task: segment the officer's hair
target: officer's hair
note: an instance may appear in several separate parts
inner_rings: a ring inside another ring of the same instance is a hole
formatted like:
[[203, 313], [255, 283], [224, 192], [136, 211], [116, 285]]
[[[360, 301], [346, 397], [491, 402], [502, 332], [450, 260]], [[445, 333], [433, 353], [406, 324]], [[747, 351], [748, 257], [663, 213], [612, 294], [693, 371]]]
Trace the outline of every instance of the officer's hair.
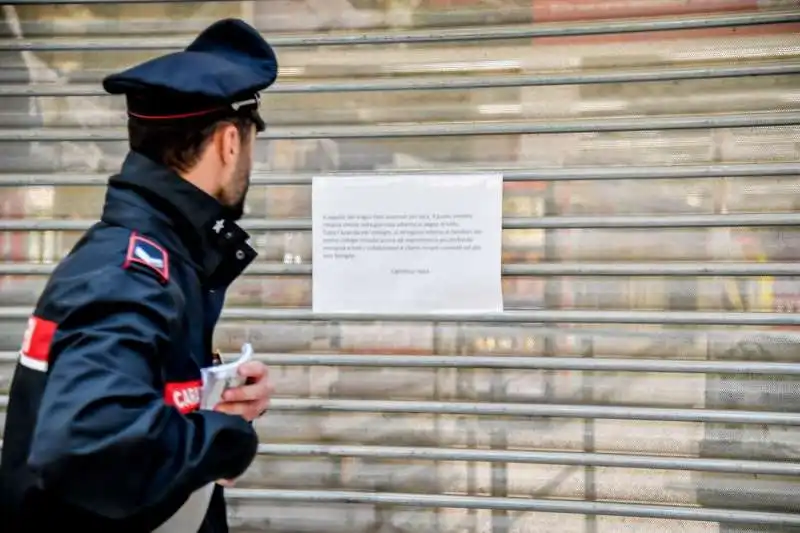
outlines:
[[130, 149], [179, 172], [188, 172], [196, 165], [218, 127], [224, 124], [233, 124], [238, 130], [243, 142], [248, 142], [252, 131], [252, 121], [246, 117], [234, 116], [203, 125], [171, 122], [158, 122], [142, 120], [135, 117], [128, 117], [128, 132]]

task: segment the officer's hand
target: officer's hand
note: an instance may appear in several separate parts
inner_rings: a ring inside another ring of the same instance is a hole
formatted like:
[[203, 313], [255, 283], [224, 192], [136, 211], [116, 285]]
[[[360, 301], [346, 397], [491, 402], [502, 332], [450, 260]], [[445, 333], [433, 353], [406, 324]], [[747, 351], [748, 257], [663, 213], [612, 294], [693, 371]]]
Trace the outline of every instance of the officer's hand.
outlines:
[[239, 415], [249, 421], [256, 419], [266, 410], [273, 390], [269, 382], [268, 369], [264, 363], [257, 361], [249, 361], [240, 366], [238, 370], [239, 375], [245, 379], [245, 385], [227, 390], [223, 393], [221, 402], [214, 408], [218, 411], [234, 415]]

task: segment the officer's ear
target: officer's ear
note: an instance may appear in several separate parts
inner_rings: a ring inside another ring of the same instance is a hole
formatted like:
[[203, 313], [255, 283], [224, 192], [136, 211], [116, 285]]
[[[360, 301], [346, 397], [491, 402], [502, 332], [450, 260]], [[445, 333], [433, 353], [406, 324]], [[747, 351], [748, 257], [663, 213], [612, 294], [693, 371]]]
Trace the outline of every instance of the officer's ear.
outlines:
[[230, 166], [235, 165], [243, 149], [241, 135], [236, 125], [229, 123], [222, 123], [215, 133], [215, 144], [217, 148], [220, 159], [225, 166]]

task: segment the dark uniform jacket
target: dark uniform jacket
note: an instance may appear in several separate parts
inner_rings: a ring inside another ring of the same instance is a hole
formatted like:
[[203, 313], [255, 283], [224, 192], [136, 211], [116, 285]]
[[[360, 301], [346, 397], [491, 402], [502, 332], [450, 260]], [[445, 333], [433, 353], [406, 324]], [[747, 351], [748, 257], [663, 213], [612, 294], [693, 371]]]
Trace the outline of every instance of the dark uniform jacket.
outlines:
[[[229, 218], [218, 202], [172, 172], [137, 153], [129, 154], [119, 175], [111, 177], [101, 220], [89, 230], [54, 271], [30, 319], [10, 391], [0, 469], [3, 506], [0, 527], [4, 533], [49, 531], [54, 527], [74, 528], [82, 532], [149, 532], [176, 512], [192, 492], [216, 480], [238, 478], [253, 460], [258, 445], [254, 428], [240, 417], [200, 409], [201, 369], [212, 364], [212, 334], [223, 305], [225, 289], [256, 256], [246, 233]], [[216, 486], [201, 533], [227, 532], [222, 487]]]

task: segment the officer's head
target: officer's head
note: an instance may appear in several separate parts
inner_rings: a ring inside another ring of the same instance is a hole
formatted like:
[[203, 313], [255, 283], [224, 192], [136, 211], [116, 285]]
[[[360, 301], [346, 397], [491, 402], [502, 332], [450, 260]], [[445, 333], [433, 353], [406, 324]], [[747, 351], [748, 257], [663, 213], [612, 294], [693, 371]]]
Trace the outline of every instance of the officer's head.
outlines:
[[271, 46], [252, 28], [241, 20], [227, 19], [215, 23], [204, 31], [183, 51], [157, 58], [106, 78], [102, 84], [110, 94], [124, 94], [127, 101], [130, 148], [170, 168], [241, 215], [249, 183], [256, 133], [264, 130], [265, 125], [260, 113], [260, 91], [272, 85], [277, 75], [277, 61]]

